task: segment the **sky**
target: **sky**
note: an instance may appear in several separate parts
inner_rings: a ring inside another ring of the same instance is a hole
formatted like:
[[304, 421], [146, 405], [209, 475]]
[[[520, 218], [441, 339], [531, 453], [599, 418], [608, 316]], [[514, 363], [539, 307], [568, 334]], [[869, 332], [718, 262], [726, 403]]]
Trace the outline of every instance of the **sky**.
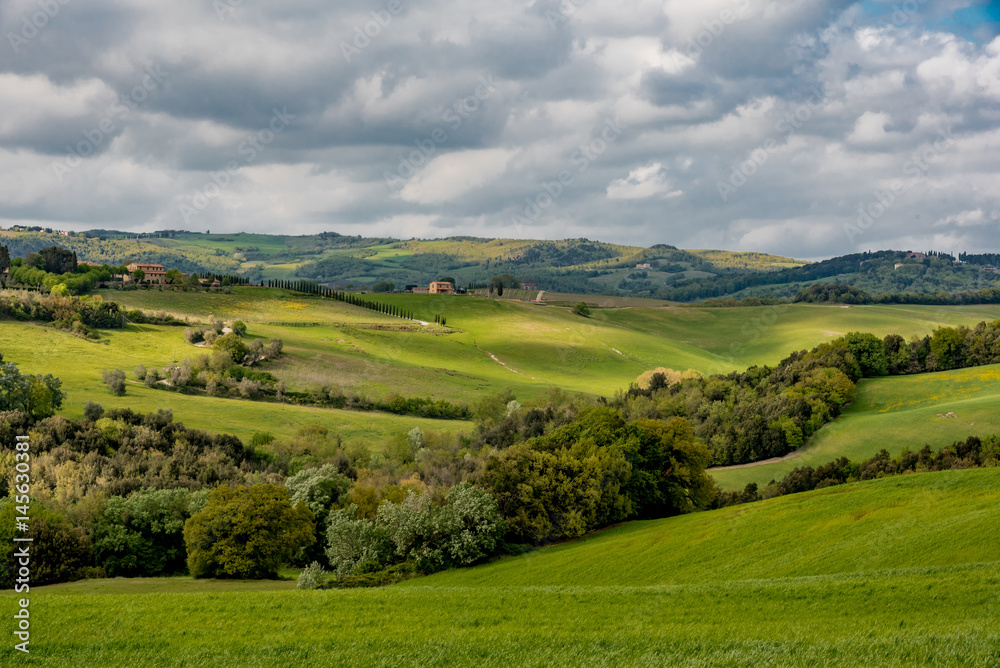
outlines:
[[763, 251], [807, 259], [875, 249], [1000, 251], [1000, 3], [977, 0], [631, 0], [464, 0], [170, 0], [3, 0], [0, 17], [0, 226], [37, 225], [61, 229], [184, 230], [297, 234], [331, 231], [352, 235], [430, 238], [457, 235], [554, 239], [579, 237], [630, 244]]

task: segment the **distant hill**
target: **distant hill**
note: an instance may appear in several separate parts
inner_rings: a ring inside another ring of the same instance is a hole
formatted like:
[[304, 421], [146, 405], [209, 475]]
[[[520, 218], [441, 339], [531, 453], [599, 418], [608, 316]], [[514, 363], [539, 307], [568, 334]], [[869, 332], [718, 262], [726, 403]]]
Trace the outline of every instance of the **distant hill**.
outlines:
[[366, 289], [380, 281], [393, 283], [397, 289], [445, 278], [452, 279], [461, 287], [486, 287], [493, 276], [509, 274], [549, 292], [647, 298], [683, 302], [717, 298], [789, 298], [814, 285], [834, 284], [851, 287], [871, 295], [906, 293], [929, 295], [1000, 287], [1000, 274], [990, 263], [996, 255], [962, 255], [966, 261], [958, 262], [951, 256], [889, 250], [847, 255], [812, 263], [760, 252], [735, 252], [720, 250], [685, 250], [661, 243], [647, 248], [580, 239], [552, 240], [492, 239], [462, 236], [428, 240], [349, 236], [331, 232], [300, 236], [252, 234], [207, 234], [173, 231], [131, 234], [109, 230], [94, 230], [69, 236], [37, 228], [27, 231], [0, 231], [0, 244], [9, 246], [12, 256], [23, 256], [55, 244], [75, 250], [81, 260], [120, 264], [135, 260], [156, 262], [188, 272], [242, 273], [251, 281], [304, 278], [343, 287]]

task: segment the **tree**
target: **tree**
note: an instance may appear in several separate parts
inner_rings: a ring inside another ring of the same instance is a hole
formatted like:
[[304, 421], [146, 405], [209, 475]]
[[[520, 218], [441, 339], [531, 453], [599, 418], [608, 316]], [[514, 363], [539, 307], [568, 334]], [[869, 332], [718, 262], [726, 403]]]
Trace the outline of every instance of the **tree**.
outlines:
[[116, 369], [114, 370], [102, 370], [102, 378], [111, 392], [117, 396], [124, 396], [126, 391], [125, 381], [126, 377], [124, 371]]
[[73, 273], [77, 272], [77, 259], [75, 253], [69, 250], [56, 246], [41, 249], [37, 254], [33, 253], [29, 254], [28, 264], [47, 272], [56, 274]]
[[85, 405], [84, 410], [84, 417], [88, 420], [96, 422], [98, 420], [104, 415], [104, 408], [99, 404], [89, 400]]
[[141, 269], [137, 269], [133, 272], [132, 276], [134, 280], [137, 284], [141, 284], [145, 279], [146, 273]]
[[889, 366], [885, 353], [885, 348], [882, 340], [870, 333], [850, 332], [844, 337], [850, 351], [854, 356], [860, 366], [863, 377], [874, 377], [887, 375]]
[[22, 375], [14, 363], [0, 363], [0, 411], [21, 411], [29, 414], [36, 418], [50, 417], [60, 408], [66, 395], [61, 389], [61, 380], [49, 374], [43, 375]]
[[585, 317], [589, 317], [591, 313], [589, 306], [585, 302], [581, 302], [573, 307], [572, 312], [575, 314]]
[[165, 272], [165, 278], [169, 284], [179, 284], [182, 280], [183, 276], [181, 271], [177, 269], [171, 269]]
[[228, 355], [234, 363], [240, 363], [250, 350], [238, 334], [233, 331], [218, 338], [214, 341], [213, 348]]
[[0, 245], [0, 275], [6, 270], [10, 269], [10, 255], [8, 247]]
[[145, 489], [131, 494], [127, 499], [117, 495], [107, 500], [103, 511], [95, 522], [93, 534], [95, 563], [107, 572], [108, 577], [150, 577], [183, 572], [187, 566], [183, 533], [185, 521], [204, 506], [208, 495], [205, 491], [192, 493], [185, 489]]
[[239, 320], [235, 320], [232, 324], [231, 330], [241, 337], [245, 336], [247, 331], [247, 326], [245, 322]]
[[211, 492], [206, 507], [185, 521], [184, 532], [189, 572], [193, 576], [250, 579], [275, 578], [281, 565], [288, 562], [292, 556], [315, 541], [313, 532], [314, 516], [303, 502], [293, 506], [286, 487], [268, 484], [248, 486], [220, 486]]
[[372, 285], [371, 291], [374, 293], [385, 293], [394, 292], [396, 288], [395, 284], [391, 281], [381, 280]]
[[327, 544], [326, 555], [331, 567], [337, 575], [341, 576], [381, 570], [391, 563], [393, 555], [393, 547], [388, 528], [371, 520], [361, 517], [358, 506], [351, 504], [347, 508], [332, 511], [327, 519]]

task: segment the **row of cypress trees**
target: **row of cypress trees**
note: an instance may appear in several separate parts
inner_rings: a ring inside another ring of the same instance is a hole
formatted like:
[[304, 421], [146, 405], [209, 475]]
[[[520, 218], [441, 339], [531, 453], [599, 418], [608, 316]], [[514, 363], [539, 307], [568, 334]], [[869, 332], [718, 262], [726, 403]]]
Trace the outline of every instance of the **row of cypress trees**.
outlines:
[[312, 281], [268, 280], [268, 287], [277, 288], [317, 295], [364, 308], [388, 315], [408, 319], [414, 319], [412, 312], [400, 308], [394, 305], [366, 299], [359, 295], [337, 291]]

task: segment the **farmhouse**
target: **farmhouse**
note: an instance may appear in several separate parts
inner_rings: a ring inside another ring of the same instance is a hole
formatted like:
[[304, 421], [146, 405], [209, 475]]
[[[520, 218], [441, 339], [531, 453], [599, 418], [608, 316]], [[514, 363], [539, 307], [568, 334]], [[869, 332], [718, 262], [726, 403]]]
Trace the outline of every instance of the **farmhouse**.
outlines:
[[538, 285], [536, 281], [531, 281], [525, 280], [527, 281], [520, 281], [521, 288], [525, 290], [538, 290]]
[[648, 270], [652, 268], [650, 263], [641, 263], [640, 264], [636, 264], [635, 268], [639, 270]]
[[430, 288], [426, 287], [413, 287], [411, 290], [412, 293], [417, 294], [427, 294], [430, 292]]
[[137, 270], [142, 270], [145, 275], [144, 281], [154, 284], [166, 284], [166, 270], [164, 266], [157, 264], [137, 263], [133, 262], [126, 267], [130, 274], [134, 274]]
[[[452, 283], [444, 281], [438, 281], [434, 282], [431, 282], [428, 290], [430, 294], [454, 294], [454, 287]], [[416, 292], [415, 288], [414, 292]]]

